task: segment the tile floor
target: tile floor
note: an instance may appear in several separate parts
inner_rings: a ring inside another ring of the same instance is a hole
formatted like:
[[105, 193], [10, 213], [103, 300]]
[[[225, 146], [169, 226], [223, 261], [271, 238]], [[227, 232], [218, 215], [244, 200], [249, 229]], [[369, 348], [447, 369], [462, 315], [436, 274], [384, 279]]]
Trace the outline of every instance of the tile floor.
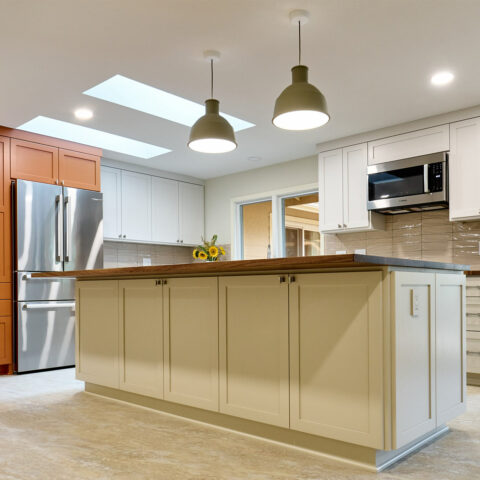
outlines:
[[450, 424], [451, 432], [419, 452], [407, 458], [386, 472], [375, 474], [326, 460], [316, 455], [296, 450], [133, 406], [90, 395], [83, 392], [83, 383], [74, 380], [73, 368], [37, 374], [0, 378], [0, 480], [148, 479], [153, 480], [201, 479], [218, 480], [354, 480], [376, 479], [381, 480], [471, 480], [480, 478], [480, 388], [468, 387], [468, 412]]

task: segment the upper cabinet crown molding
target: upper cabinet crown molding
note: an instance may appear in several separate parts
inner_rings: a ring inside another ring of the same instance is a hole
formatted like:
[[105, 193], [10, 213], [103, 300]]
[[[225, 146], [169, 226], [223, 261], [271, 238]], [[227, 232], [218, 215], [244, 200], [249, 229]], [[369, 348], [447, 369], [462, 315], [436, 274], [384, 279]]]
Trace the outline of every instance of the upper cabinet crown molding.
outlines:
[[384, 216], [367, 211], [368, 184], [367, 179], [367, 144], [365, 143], [319, 154], [319, 227], [320, 231], [326, 233], [330, 232], [337, 233], [355, 231], [362, 231], [385, 228]]
[[368, 165], [373, 165], [386, 162], [444, 151], [448, 151], [450, 146], [449, 133], [449, 125], [447, 124], [420, 130], [368, 142]]

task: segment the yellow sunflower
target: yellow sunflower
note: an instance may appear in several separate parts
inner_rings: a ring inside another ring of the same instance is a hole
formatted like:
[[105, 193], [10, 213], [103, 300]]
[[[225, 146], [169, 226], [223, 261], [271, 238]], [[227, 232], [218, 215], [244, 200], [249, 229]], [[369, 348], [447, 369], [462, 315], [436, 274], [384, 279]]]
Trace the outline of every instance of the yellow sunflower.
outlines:
[[196, 249], [194, 249], [192, 254], [194, 259], [197, 259], [199, 256], [199, 251]]
[[207, 255], [204, 251], [200, 251], [198, 255], [198, 258], [203, 260], [207, 259]]
[[217, 257], [219, 253], [219, 249], [215, 246], [210, 246], [209, 249], [209, 254], [212, 258], [216, 258]]
[[225, 255], [225, 251], [223, 247], [219, 247], [220, 253], [223, 255]]

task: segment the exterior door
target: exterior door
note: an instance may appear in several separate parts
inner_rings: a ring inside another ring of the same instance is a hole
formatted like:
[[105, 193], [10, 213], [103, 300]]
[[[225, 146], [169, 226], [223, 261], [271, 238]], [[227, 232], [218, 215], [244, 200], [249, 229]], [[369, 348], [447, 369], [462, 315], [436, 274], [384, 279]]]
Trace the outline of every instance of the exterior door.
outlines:
[[319, 154], [319, 227], [320, 231], [333, 231], [343, 229], [343, 177], [342, 148]]
[[219, 277], [220, 385], [220, 412], [235, 416], [282, 427], [289, 428], [289, 399], [288, 290], [288, 284], [284, 275], [261, 275], [257, 276]]
[[17, 271], [63, 271], [63, 216], [62, 187], [57, 186], [21, 180], [17, 180], [16, 187], [16, 198], [17, 220], [16, 228], [17, 246]]
[[63, 192], [65, 232], [64, 239], [64, 256], [65, 260], [64, 267], [65, 271], [103, 268], [103, 228], [102, 193], [72, 188], [64, 188]]

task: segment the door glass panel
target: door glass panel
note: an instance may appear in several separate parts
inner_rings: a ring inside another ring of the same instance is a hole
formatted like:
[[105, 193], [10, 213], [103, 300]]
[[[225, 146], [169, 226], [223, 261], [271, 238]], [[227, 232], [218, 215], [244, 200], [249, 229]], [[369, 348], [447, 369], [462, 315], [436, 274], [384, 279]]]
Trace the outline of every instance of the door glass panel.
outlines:
[[372, 201], [388, 198], [392, 198], [420, 194], [424, 193], [424, 182], [423, 165], [413, 167], [368, 175], [369, 185], [369, 200]]
[[311, 193], [282, 199], [282, 218], [283, 240], [283, 248], [284, 256], [289, 257], [320, 255], [319, 212], [318, 199], [318, 193]]
[[242, 258], [246, 260], [255, 259], [271, 258], [272, 227], [272, 200], [241, 205], [242, 225]]

